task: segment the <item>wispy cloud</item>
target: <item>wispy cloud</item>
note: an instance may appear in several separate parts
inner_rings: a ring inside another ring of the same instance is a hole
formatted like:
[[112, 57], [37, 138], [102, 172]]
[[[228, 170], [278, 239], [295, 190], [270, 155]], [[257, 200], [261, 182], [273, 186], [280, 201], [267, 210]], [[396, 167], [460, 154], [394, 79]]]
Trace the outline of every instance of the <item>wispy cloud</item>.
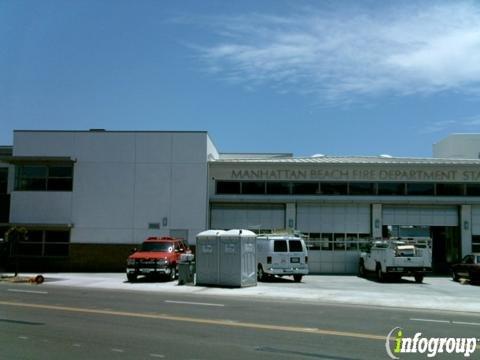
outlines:
[[480, 131], [480, 115], [476, 115], [456, 120], [450, 120], [438, 121], [430, 123], [418, 131], [422, 134], [427, 134], [439, 132], [459, 132], [466, 131], [464, 132]]
[[335, 7], [327, 9], [303, 9], [289, 16], [275, 16], [271, 14], [247, 14], [243, 16], [214, 19], [211, 23], [219, 37], [217, 42], [197, 48], [206, 64], [213, 73], [227, 81], [247, 86], [268, 85], [282, 92], [317, 93], [321, 98], [335, 103], [366, 96], [428, 94], [449, 90], [464, 92], [478, 92], [480, 85], [480, 3], [471, 1], [423, 2], [414, 5], [410, 2], [396, 2], [373, 9], [366, 7]]

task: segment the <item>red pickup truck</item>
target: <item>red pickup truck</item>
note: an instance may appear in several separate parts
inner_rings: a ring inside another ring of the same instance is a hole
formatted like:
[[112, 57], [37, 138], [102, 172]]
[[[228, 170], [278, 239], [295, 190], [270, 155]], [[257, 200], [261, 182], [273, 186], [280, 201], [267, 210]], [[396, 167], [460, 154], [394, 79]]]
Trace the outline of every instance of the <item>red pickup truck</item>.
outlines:
[[177, 277], [178, 264], [181, 253], [189, 253], [190, 249], [182, 240], [170, 237], [148, 237], [142, 244], [140, 249], [136, 250], [128, 257], [126, 267], [126, 273], [128, 281], [132, 282], [136, 281], [139, 275], [144, 275], [150, 277], [161, 276], [173, 280]]

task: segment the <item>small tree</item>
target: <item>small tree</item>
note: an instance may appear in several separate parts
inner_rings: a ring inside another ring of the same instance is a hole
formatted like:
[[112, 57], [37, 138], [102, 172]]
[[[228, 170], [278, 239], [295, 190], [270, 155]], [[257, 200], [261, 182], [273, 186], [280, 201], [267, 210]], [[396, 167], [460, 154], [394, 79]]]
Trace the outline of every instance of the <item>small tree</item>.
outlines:
[[5, 234], [5, 239], [10, 249], [10, 255], [14, 257], [15, 261], [15, 276], [19, 275], [18, 274], [19, 261], [18, 260], [18, 244], [27, 240], [27, 236], [28, 232], [26, 228], [15, 226], [10, 227]]

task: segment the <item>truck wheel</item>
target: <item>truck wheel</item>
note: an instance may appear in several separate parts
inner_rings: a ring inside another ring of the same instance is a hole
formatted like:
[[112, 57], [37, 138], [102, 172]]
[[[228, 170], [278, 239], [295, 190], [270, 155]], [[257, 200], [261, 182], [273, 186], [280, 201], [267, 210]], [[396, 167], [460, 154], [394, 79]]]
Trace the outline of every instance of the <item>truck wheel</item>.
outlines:
[[384, 275], [382, 271], [381, 266], [377, 266], [376, 274], [377, 276], [377, 281], [379, 282], [383, 282], [385, 279]]
[[127, 280], [130, 282], [135, 282], [137, 279], [137, 275], [133, 273], [129, 273], [128, 275], [127, 273]]
[[176, 278], [176, 269], [177, 268], [173, 267], [169, 270], [171, 270], [169, 275], [169, 279], [170, 281], [174, 281]]
[[293, 277], [295, 282], [301, 282], [303, 276], [300, 274], [294, 274]]
[[424, 275], [422, 274], [415, 274], [414, 279], [415, 277], [415, 282], [418, 283], [422, 283], [424, 278]]
[[457, 282], [459, 281], [459, 277], [457, 273], [454, 271], [452, 271], [452, 277], [453, 281]]
[[366, 276], [365, 267], [363, 261], [361, 261], [359, 265], [359, 268], [358, 273], [360, 277], [364, 277]]
[[265, 281], [266, 279], [266, 275], [263, 270], [263, 268], [260, 264], [258, 267], [257, 274], [257, 281]]

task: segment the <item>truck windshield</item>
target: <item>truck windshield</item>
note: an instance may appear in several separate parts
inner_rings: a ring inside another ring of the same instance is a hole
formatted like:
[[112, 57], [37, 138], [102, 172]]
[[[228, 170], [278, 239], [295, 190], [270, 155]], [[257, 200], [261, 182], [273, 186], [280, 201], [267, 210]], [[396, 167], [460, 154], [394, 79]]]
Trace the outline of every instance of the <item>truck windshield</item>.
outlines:
[[291, 252], [302, 252], [303, 250], [301, 241], [297, 240], [289, 240], [289, 247]]
[[159, 243], [151, 242], [146, 242], [142, 244], [141, 250], [144, 251], [149, 251], [168, 252], [172, 252], [174, 248], [174, 247], [173, 243], [163, 242]]

